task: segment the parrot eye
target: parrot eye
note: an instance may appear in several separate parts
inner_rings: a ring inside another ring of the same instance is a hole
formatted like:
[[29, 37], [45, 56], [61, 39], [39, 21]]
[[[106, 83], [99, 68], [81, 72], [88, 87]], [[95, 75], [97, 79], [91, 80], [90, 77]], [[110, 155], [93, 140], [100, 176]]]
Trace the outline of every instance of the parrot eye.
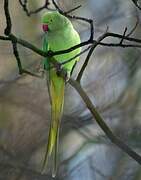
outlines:
[[54, 20], [51, 19], [50, 21], [52, 22]]

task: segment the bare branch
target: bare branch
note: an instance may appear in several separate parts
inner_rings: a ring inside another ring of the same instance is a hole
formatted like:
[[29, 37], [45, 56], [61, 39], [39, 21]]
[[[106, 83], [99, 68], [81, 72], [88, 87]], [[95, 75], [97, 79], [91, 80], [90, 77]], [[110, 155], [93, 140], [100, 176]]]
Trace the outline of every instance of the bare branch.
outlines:
[[87, 66], [91, 56], [95, 48], [98, 44], [96, 45], [97, 44], [93, 45], [89, 51], [84, 63], [78, 75], [76, 80], [79, 82], [80, 82], [84, 72]]
[[114, 43], [106, 43], [100, 42], [99, 45], [109, 47], [114, 47], [112, 48], [116, 47], [127, 48], [133, 48], [131, 47], [137, 48], [141, 48], [141, 44], [124, 44], [116, 43], [118, 44]]
[[137, 8], [141, 10], [141, 6], [138, 4], [138, 0], [132, 0], [132, 1], [135, 5]]
[[135, 24], [135, 25], [131, 30], [126, 36], [128, 37], [132, 35], [135, 31], [139, 23], [139, 17], [137, 15], [137, 20]]
[[5, 0], [4, 3], [4, 9], [6, 20], [6, 25], [7, 25], [4, 31], [5, 36], [6, 35], [9, 35], [11, 33], [12, 25], [9, 11], [9, 0]]
[[0, 35], [0, 40], [9, 41], [10, 41], [10, 38], [9, 37], [1, 36]]
[[125, 28], [122, 39], [121, 40], [119, 44], [121, 44], [121, 46], [124, 40], [125, 35], [127, 31], [127, 27], [125, 27]]
[[98, 40], [93, 43], [93, 45], [90, 50], [88, 54], [82, 67], [77, 77], [77, 81], [80, 83], [82, 77], [85, 70], [87, 66], [91, 56], [94, 50], [99, 44], [106, 36], [106, 33], [103, 34], [103, 35], [98, 38]]
[[78, 82], [72, 79], [70, 79], [69, 82], [76, 90], [79, 94], [85, 103], [87, 107], [90, 111], [98, 124], [105, 133], [107, 136], [111, 141], [112, 142], [118, 146], [119, 148], [125, 152], [131, 157], [135, 160], [141, 165], [141, 156], [134, 151], [130, 148], [123, 142], [117, 137], [116, 137], [108, 126], [104, 121], [100, 114], [99, 113], [96, 109], [94, 105], [93, 105], [91, 101], [81, 86]]
[[24, 0], [24, 2], [21, 0], [19, 0], [19, 2], [25, 12], [27, 16], [32, 16], [30, 15], [35, 14], [42, 11], [44, 9], [50, 9], [48, 7], [50, 3], [49, 4], [49, 0], [45, 0], [45, 1], [44, 5], [34, 10], [31, 10], [31, 12], [28, 8], [28, 4], [27, 0]]
[[12, 40], [13, 50], [13, 54], [14, 54], [17, 61], [18, 66], [19, 70], [19, 74], [22, 74], [22, 67], [20, 58], [17, 47], [17, 43], [13, 41]]
[[69, 59], [64, 61], [64, 62], [61, 63], [61, 65], [63, 65], [73, 60], [86, 52], [93, 46], [91, 45], [89, 46], [85, 49], [73, 57]]
[[65, 14], [68, 14], [80, 8], [81, 7], [83, 6], [80, 5], [70, 10], [65, 12]]

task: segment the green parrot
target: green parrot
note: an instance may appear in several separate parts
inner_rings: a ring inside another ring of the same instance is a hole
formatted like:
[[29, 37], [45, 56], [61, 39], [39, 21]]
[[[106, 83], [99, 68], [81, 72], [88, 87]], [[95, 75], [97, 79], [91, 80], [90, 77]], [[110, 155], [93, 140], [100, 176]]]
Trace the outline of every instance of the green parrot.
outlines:
[[[52, 167], [52, 176], [54, 177], [56, 176], [57, 168], [57, 155], [58, 151], [59, 131], [61, 118], [63, 110], [64, 98], [64, 93], [66, 81], [65, 78], [61, 77], [57, 74], [57, 68], [52, 66], [54, 65], [51, 62], [52, 58], [45, 58], [44, 61], [44, 68], [46, 72], [47, 76], [47, 81], [50, 99], [51, 107], [51, 120], [49, 133], [48, 137], [48, 141], [46, 153], [43, 165], [43, 170], [48, 160], [48, 158], [52, 157], [53, 162]], [[44, 33], [45, 31], [43, 42], [43, 50], [47, 52], [47, 51], [51, 50], [52, 51], [58, 51], [67, 49], [80, 43], [80, 37], [76, 30], [74, 29], [72, 24], [70, 20], [66, 17], [62, 15], [58, 12], [56, 11], [52, 11], [54, 12], [48, 12], [43, 15], [42, 20], [42, 26]], [[64, 62], [74, 57], [81, 52], [81, 48], [78, 48], [68, 53], [54, 56], [53, 58], [60, 63]], [[77, 61], [80, 60], [78, 56], [71, 61], [67, 63], [62, 65], [62, 66], [65, 70], [67, 75], [67, 80], [69, 78]]]

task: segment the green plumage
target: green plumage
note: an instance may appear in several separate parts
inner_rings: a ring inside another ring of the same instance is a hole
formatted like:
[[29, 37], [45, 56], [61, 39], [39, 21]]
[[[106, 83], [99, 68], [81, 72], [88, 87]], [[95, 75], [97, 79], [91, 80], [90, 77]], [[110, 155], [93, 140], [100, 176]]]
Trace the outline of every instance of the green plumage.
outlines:
[[[47, 37], [47, 34], [44, 35], [43, 44], [43, 51], [47, 52], [49, 48]], [[48, 58], [44, 59], [43, 63], [43, 67], [45, 70], [49, 70], [50, 66], [48, 59], [46, 59]]]
[[[52, 117], [50, 125], [47, 148], [46, 154], [43, 166], [43, 169], [51, 155], [53, 159], [52, 176], [55, 177], [57, 169], [57, 154], [58, 150], [59, 132], [60, 123], [63, 110], [64, 98], [65, 80], [61, 77], [58, 76], [56, 72], [56, 68], [52, 66], [51, 62], [51, 58], [46, 58], [44, 61], [44, 67], [46, 71], [47, 69], [48, 88], [50, 96], [51, 106], [51, 111]], [[43, 43], [43, 50], [46, 51], [50, 50], [53, 51], [58, 51], [67, 49], [75, 45], [80, 43], [80, 38], [78, 34], [73, 27], [69, 19], [62, 15], [57, 12], [50, 12], [44, 14], [42, 20], [43, 25], [48, 25], [48, 32], [45, 33], [45, 35]], [[80, 53], [80, 48], [77, 49], [68, 53], [54, 56], [55, 59], [60, 63], [72, 58], [73, 57]], [[66, 71], [69, 79], [73, 67], [79, 59], [79, 56], [68, 63], [64, 64], [63, 67]]]

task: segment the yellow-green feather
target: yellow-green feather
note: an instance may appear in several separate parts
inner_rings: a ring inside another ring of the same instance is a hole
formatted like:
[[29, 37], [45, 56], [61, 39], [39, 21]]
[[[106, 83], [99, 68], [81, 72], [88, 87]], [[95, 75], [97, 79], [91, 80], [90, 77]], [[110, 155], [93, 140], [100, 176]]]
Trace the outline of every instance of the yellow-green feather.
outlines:
[[[58, 150], [59, 132], [61, 118], [63, 110], [64, 98], [65, 80], [61, 77], [59, 77], [56, 73], [56, 69], [54, 68], [50, 68], [47, 74], [48, 74], [48, 87], [50, 96], [51, 106], [52, 119], [51, 121], [48, 139], [47, 149], [44, 161], [44, 165], [42, 166], [45, 166], [48, 159], [52, 154], [53, 162], [52, 176], [55, 177], [57, 169], [57, 154]], [[48, 24], [49, 30], [47, 33], [47, 42], [44, 46], [43, 48], [46, 52], [47, 50], [47, 46], [49, 46], [49, 50], [54, 51], [58, 51], [67, 49], [75, 45], [80, 43], [80, 38], [78, 34], [73, 27], [71, 23], [68, 19], [57, 12], [51, 12], [49, 13], [45, 13], [42, 19], [42, 23], [47, 24]], [[75, 56], [80, 53], [80, 48], [77, 49], [68, 53], [63, 54], [54, 56], [55, 59], [60, 63], [65, 61]], [[71, 72], [73, 68], [73, 67], [79, 59], [79, 57], [77, 57], [70, 62], [63, 65], [63, 68], [65, 68], [67, 72], [67, 74], [69, 77]], [[47, 59], [45, 59], [45, 66], [43, 67], [50, 67], [50, 64], [51, 58]]]
[[59, 136], [60, 123], [63, 110], [64, 100], [64, 94], [65, 82], [63, 78], [58, 76], [54, 70], [51, 70], [50, 73], [51, 77], [52, 77], [50, 81], [50, 94], [51, 98], [53, 101], [51, 102], [52, 106], [52, 116], [51, 129], [49, 139], [51, 140], [50, 142], [49, 153], [52, 153], [53, 151], [53, 168], [52, 175], [54, 176], [56, 175], [57, 167], [57, 154], [58, 150]]

